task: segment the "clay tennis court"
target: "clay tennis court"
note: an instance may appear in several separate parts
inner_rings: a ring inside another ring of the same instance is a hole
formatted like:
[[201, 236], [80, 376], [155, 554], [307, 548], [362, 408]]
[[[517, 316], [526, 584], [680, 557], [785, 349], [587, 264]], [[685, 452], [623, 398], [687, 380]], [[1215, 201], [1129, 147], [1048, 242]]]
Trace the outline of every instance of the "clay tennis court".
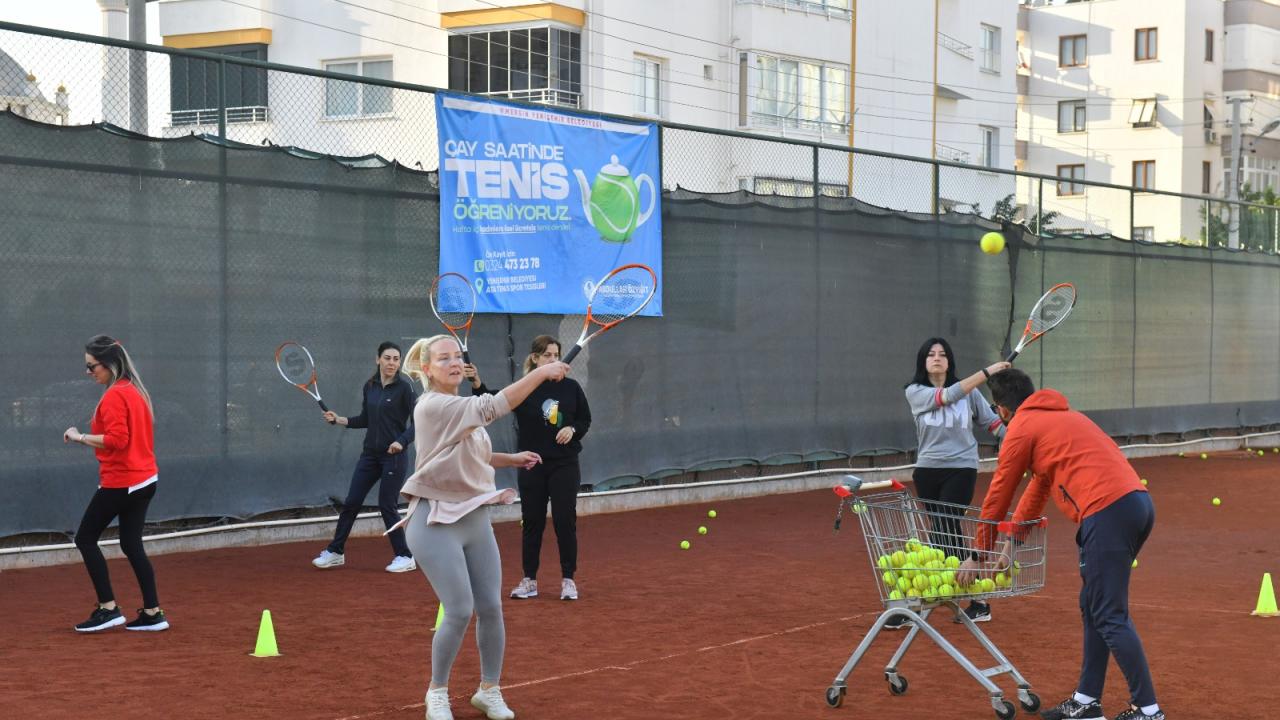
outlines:
[[[831, 534], [837, 498], [828, 491], [715, 503], [719, 518], [708, 521], [703, 505], [580, 518], [582, 601], [563, 603], [553, 595], [506, 603], [507, 649], [503, 691], [519, 718], [893, 718], [930, 720], [995, 717], [980, 688], [930, 642], [917, 640], [899, 668], [911, 683], [905, 696], [891, 697], [880, 671], [902, 633], [884, 634], [852, 676], [844, 707], [827, 708], [823, 693], [881, 609], [857, 523], [848, 515], [840, 535]], [[384, 572], [385, 540], [352, 540], [345, 568], [319, 572], [308, 563], [316, 548], [308, 543], [154, 557], [163, 605], [175, 626], [170, 632], [78, 635], [70, 629], [93, 604], [92, 589], [81, 565], [1, 572], [0, 692], [6, 717], [18, 718], [421, 718], [436, 601], [422, 573], [392, 575]], [[1265, 708], [1274, 697], [1280, 618], [1251, 617], [1263, 571], [1280, 574], [1275, 538], [1280, 456], [1222, 452], [1208, 459], [1168, 457], [1133, 461], [1156, 499], [1157, 523], [1132, 582], [1132, 610], [1149, 656], [1161, 704], [1172, 719], [1220, 716], [1222, 708]], [[982, 626], [1049, 705], [1074, 689], [1080, 649], [1073, 528], [1050, 507], [1049, 576], [1043, 593], [994, 603], [995, 620]], [[479, 677], [473, 629], [455, 667], [451, 684], [456, 718], [481, 718], [467, 701]], [[249, 658], [263, 608], [272, 610], [282, 657]], [[519, 579], [518, 526], [506, 522], [496, 527], [504, 558], [504, 588]], [[125, 561], [110, 562], [119, 601], [129, 612], [138, 605], [137, 590]], [[1123, 678], [1113, 664], [1103, 704], [1110, 717], [1127, 705]], [[932, 621], [966, 653], [979, 649], [938, 611]], [[553, 537], [549, 528], [541, 580], [558, 587]], [[692, 550], [678, 550], [680, 539], [691, 539]]]

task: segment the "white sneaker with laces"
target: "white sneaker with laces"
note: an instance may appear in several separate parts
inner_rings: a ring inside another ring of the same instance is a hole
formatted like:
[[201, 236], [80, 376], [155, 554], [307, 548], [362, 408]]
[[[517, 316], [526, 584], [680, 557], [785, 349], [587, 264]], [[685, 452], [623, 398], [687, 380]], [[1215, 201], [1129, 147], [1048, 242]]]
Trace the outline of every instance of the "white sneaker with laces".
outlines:
[[523, 599], [529, 599], [537, 596], [538, 592], [536, 580], [525, 577], [520, 582], [510, 593], [510, 598]]
[[513, 720], [517, 715], [508, 707], [503, 698], [499, 687], [495, 685], [486, 689], [478, 689], [471, 699], [471, 704], [486, 715], [489, 720]]
[[406, 556], [396, 556], [392, 562], [384, 569], [391, 573], [400, 573], [413, 571], [417, 569], [416, 561], [412, 557]]
[[560, 597], [561, 600], [578, 600], [578, 591], [574, 580], [566, 578], [562, 580], [562, 585]]
[[345, 557], [343, 554], [333, 553], [326, 549], [311, 562], [315, 567], [324, 569], [341, 566], [345, 563]]
[[425, 697], [426, 711], [426, 720], [454, 720], [450, 707], [450, 700], [447, 687], [433, 690], [429, 690]]

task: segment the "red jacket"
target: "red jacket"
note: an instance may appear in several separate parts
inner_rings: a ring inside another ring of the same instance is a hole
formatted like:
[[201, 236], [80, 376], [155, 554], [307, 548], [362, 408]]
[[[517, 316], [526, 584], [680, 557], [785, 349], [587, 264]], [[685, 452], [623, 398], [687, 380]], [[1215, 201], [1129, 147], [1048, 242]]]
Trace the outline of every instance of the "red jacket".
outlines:
[[103, 435], [104, 448], [94, 450], [100, 465], [100, 488], [126, 488], [142, 482], [158, 474], [154, 450], [153, 419], [144, 397], [128, 379], [119, 379], [106, 390], [91, 421], [90, 434]]
[[[1069, 408], [1066, 398], [1056, 390], [1043, 389], [1029, 396], [1019, 408], [1009, 426], [999, 454], [998, 465], [983, 504], [981, 518], [988, 520], [1003, 520], [1024, 474], [1029, 468], [1032, 478], [1017, 507], [1012, 520], [1020, 522], [1039, 518], [1050, 495], [1063, 513], [1075, 523], [1105, 508], [1122, 497], [1134, 491], [1145, 491], [1138, 476], [1113, 440], [1083, 414]], [[994, 546], [993, 525], [981, 523], [975, 541], [976, 549], [987, 550]]]

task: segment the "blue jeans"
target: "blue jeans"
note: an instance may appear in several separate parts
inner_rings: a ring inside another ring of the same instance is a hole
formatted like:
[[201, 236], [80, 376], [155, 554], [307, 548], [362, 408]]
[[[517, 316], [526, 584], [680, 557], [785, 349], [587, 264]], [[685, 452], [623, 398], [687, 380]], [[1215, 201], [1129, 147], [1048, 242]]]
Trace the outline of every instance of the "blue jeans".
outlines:
[[[399, 493], [403, 486], [408, 454], [403, 452], [393, 455], [383, 452], [364, 451], [360, 456], [353, 474], [350, 487], [337, 523], [334, 538], [327, 548], [330, 552], [342, 554], [349, 534], [369, 492], [379, 482], [378, 503], [385, 527], [390, 528], [400, 520], [398, 511]], [[396, 556], [410, 556], [403, 529], [397, 529], [388, 536]]]
[[1148, 492], [1134, 491], [1084, 519], [1076, 535], [1082, 581], [1080, 600], [1084, 633], [1082, 669], [1077, 691], [1097, 699], [1102, 697], [1109, 657], [1113, 655], [1128, 683], [1132, 704], [1141, 707], [1156, 703], [1155, 692], [1142, 644], [1128, 612], [1129, 583], [1132, 564], [1152, 530], [1154, 522], [1154, 507]]

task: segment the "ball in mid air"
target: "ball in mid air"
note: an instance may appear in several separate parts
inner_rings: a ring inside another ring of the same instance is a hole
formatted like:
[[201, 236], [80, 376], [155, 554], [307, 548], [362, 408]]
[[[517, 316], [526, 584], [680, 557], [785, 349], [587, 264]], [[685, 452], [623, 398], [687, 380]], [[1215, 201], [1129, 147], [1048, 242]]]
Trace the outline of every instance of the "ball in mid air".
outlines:
[[995, 255], [1001, 253], [1005, 246], [1005, 240], [1002, 234], [998, 232], [992, 231], [983, 235], [980, 241], [980, 247], [983, 252], [990, 255]]

